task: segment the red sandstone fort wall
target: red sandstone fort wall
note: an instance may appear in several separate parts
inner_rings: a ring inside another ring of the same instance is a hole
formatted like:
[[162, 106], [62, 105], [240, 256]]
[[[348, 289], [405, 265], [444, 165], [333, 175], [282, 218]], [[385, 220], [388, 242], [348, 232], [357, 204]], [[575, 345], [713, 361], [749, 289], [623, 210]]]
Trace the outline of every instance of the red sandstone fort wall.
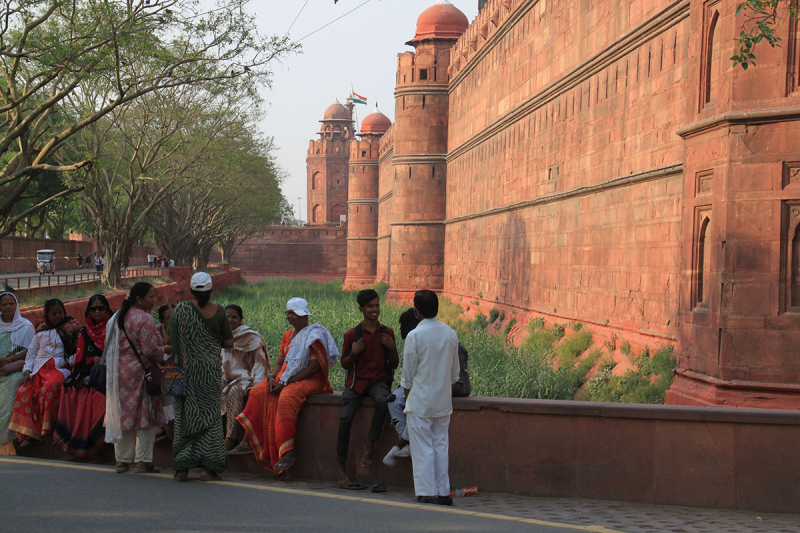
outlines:
[[389, 282], [390, 276], [391, 222], [393, 218], [394, 206], [393, 190], [394, 176], [394, 166], [393, 162], [394, 148], [394, 127], [392, 127], [382, 136], [380, 144], [379, 167], [379, 204], [377, 258], [377, 270], [376, 281]]
[[347, 227], [301, 227], [293, 228], [277, 227], [267, 231], [261, 236], [249, 239], [242, 244], [233, 255], [231, 266], [242, 270], [244, 276], [332, 276], [345, 277], [347, 261]]
[[614, 1], [549, 3], [524, 1], [490, 3], [454, 48], [457, 60], [451, 70], [445, 261], [445, 293], [500, 301], [520, 308], [561, 317], [582, 319], [674, 339], [676, 332], [680, 264], [683, 146], [675, 130], [685, 121], [684, 80], [687, 74], [689, 2], [649, 1], [622, 4]]

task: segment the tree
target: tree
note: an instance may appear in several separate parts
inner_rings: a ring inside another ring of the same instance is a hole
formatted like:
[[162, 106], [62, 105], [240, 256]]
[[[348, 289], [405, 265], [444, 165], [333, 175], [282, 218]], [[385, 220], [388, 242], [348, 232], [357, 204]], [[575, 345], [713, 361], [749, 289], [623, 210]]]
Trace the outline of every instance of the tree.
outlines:
[[[200, 3], [180, 0], [129, 0], [125, 3], [107, 0], [0, 0], [0, 162], [0, 237], [13, 233], [18, 223], [58, 199], [81, 189], [80, 172], [94, 164], [94, 153], [85, 153], [76, 161], [63, 158], [62, 147], [75, 135], [115, 110], [154, 92], [207, 81], [222, 83], [249, 80], [254, 90], [258, 83], [269, 83], [269, 65], [271, 60], [295, 48], [286, 38], [261, 38], [255, 30], [252, 19], [243, 9], [249, 0], [220, 0], [213, 9], [203, 10]], [[14, 210], [15, 205], [40, 178], [43, 171], [52, 171], [64, 175], [65, 189], [24, 210]], [[88, 93], [94, 96], [93, 106], [69, 107], [69, 97], [84, 98]]]
[[736, 16], [743, 16], [745, 20], [737, 40], [739, 48], [739, 53], [731, 57], [734, 65], [739, 65], [746, 70], [751, 65], [755, 66], [755, 47], [764, 40], [772, 47], [780, 46], [781, 38], [776, 35], [775, 27], [784, 13], [791, 17], [796, 17], [798, 13], [798, 3], [794, 0], [747, 0], [737, 6]]

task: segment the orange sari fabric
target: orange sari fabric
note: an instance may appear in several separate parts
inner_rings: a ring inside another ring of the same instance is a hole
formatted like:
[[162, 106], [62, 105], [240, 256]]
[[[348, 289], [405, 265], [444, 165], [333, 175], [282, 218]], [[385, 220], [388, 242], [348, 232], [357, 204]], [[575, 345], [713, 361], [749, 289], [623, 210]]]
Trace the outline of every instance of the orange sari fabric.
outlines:
[[[269, 394], [268, 379], [251, 389], [245, 409], [235, 419], [244, 427], [256, 458], [263, 467], [275, 473], [281, 473], [273, 468], [283, 454], [293, 449], [297, 418], [304, 402], [310, 394], [333, 392], [328, 377], [328, 356], [322, 344], [317, 340], [310, 348], [309, 361], [316, 360], [320, 365], [320, 370], [310, 378], [290, 384], [284, 387], [278, 395]], [[289, 330], [283, 335], [279, 357], [283, 357], [287, 353], [293, 337], [294, 330]], [[287, 366], [285, 362], [276, 375], [276, 380], [282, 375]]]
[[55, 360], [49, 359], [36, 374], [32, 376], [30, 381], [19, 387], [17, 394], [9, 429], [16, 432], [21, 443], [27, 438], [34, 438], [40, 440], [44, 436], [53, 432], [59, 410], [62, 385], [65, 378], [59, 369], [55, 365]]

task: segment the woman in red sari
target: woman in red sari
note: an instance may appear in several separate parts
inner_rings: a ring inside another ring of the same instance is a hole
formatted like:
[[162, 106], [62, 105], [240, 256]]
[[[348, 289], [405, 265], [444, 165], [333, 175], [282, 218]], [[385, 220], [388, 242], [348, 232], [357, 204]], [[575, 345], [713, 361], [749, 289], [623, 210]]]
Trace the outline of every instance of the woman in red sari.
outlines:
[[80, 323], [67, 315], [63, 303], [57, 299], [51, 299], [44, 303], [45, 321], [39, 326], [27, 353], [23, 370], [23, 377], [17, 392], [11, 422], [8, 429], [17, 432], [22, 447], [41, 445], [43, 436], [52, 433], [59, 409], [62, 385], [69, 372], [66, 361], [75, 353]]
[[73, 370], [64, 383], [60, 406], [54, 432], [54, 439], [66, 453], [80, 457], [88, 456], [98, 450], [104, 443], [105, 432], [104, 423], [106, 399], [104, 394], [86, 385], [86, 381], [93, 366], [99, 362], [105, 345], [106, 327], [112, 313], [108, 302], [104, 295], [93, 295], [89, 300], [85, 314], [85, 325], [80, 331]]
[[245, 429], [256, 458], [261, 465], [277, 474], [289, 469], [295, 461], [294, 444], [297, 417], [304, 402], [311, 393], [333, 393], [328, 377], [330, 361], [339, 356], [339, 352], [328, 330], [319, 323], [309, 325], [308, 303], [300, 298], [293, 298], [288, 301], [285, 316], [293, 328], [285, 333], [282, 339], [279, 355], [267, 380], [258, 385], [251, 390], [245, 409], [236, 419]]

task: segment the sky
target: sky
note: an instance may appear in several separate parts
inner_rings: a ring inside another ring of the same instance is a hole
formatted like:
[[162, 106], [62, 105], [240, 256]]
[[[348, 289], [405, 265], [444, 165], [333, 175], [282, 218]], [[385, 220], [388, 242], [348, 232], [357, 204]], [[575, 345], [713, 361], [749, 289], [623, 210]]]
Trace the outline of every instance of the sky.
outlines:
[[[298, 215], [298, 196], [302, 207], [300, 217], [306, 221], [306, 170], [305, 161], [309, 140], [315, 138], [325, 109], [337, 99], [343, 104], [351, 89], [368, 99], [368, 106], [356, 105], [356, 111], [359, 121], [377, 106], [390, 118], [394, 119], [394, 91], [397, 54], [413, 49], [403, 44], [414, 37], [417, 17], [435, 0], [337, 0], [310, 0], [301, 12], [305, 0], [278, 1], [274, 0], [257, 0], [251, 4], [260, 33], [284, 35], [297, 17], [289, 35], [295, 40], [301, 40], [302, 53], [289, 56], [274, 65], [272, 87], [263, 91], [267, 113], [260, 125], [262, 133], [275, 138], [277, 160], [288, 175], [282, 186], [285, 195]], [[472, 21], [477, 14], [478, 0], [449, 0]], [[357, 9], [324, 29], [320, 28], [357, 7]]]

